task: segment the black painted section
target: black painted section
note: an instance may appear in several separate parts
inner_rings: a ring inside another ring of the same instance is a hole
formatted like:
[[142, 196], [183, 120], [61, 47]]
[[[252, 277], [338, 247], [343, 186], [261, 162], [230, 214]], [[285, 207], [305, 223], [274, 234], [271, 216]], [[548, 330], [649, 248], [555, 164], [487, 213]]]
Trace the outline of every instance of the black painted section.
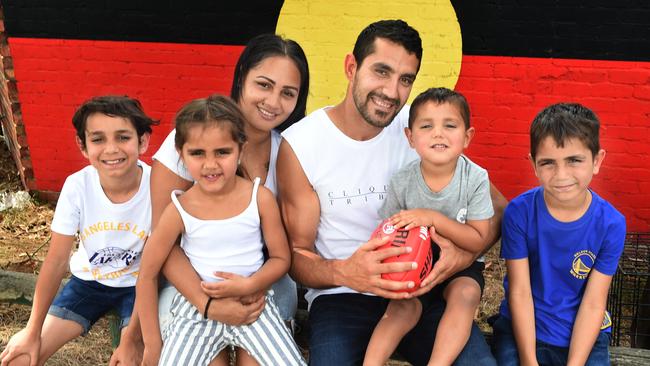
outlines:
[[133, 41], [156, 42], [243, 45], [253, 36], [263, 33], [274, 33], [280, 10], [283, 4], [282, 0], [234, 1], [230, 0], [2, 0], [5, 18], [5, 29], [10, 37]]
[[[463, 54], [480, 55], [650, 61], [650, 0], [451, 0], [460, 23], [463, 41]], [[5, 27], [10, 37], [79, 39], [241, 45], [257, 34], [274, 32], [283, 0], [32, 0], [2, 0], [5, 14]]]
[[574, 59], [631, 60], [650, 61], [650, 1], [644, 0], [452, 0], [461, 27], [463, 43], [463, 53], [467, 55], [481, 55], [567, 58]]

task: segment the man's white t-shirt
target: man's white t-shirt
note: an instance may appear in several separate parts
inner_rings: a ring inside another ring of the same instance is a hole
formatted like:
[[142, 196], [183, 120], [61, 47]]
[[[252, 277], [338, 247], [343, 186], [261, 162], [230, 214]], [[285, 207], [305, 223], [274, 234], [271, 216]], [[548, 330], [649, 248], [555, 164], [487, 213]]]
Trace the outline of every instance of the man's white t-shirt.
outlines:
[[102, 189], [97, 170], [92, 166], [88, 166], [68, 177], [65, 182], [58, 201], [51, 226], [51, 231], [65, 235], [79, 235], [79, 248], [70, 259], [70, 268], [73, 275], [83, 280], [93, 280], [111, 287], [122, 287], [135, 286], [144, 243], [150, 232], [151, 215], [150, 186], [150, 167], [145, 163], [138, 160], [138, 164], [142, 169], [142, 175], [138, 192], [127, 202], [118, 204], [111, 202]]
[[[339, 130], [326, 113], [328, 107], [315, 111], [283, 132], [282, 136], [290, 144], [319, 199], [321, 213], [315, 243], [316, 251], [325, 259], [345, 259], [351, 256], [359, 246], [369, 240], [370, 236], [380, 221], [378, 211], [385, 199], [388, 185], [392, 174], [419, 156], [410, 148], [403, 129], [408, 126], [408, 108], [403, 108], [390, 125], [382, 130], [376, 137], [366, 141], [358, 141], [349, 137]], [[306, 296], [310, 304], [320, 294], [355, 292], [351, 289], [342, 287], [327, 289], [310, 289]]]

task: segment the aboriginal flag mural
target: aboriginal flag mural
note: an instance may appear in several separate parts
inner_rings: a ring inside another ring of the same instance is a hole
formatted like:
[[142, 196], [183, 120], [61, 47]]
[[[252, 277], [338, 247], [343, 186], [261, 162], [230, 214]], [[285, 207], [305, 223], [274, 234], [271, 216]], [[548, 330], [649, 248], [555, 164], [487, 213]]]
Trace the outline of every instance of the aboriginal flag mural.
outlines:
[[452, 87], [466, 95], [472, 108], [472, 125], [478, 130], [467, 155], [487, 169], [493, 182], [509, 199], [537, 184], [527, 157], [529, 149], [528, 128], [535, 114], [548, 104], [564, 101], [580, 102], [595, 110], [602, 120], [601, 145], [608, 152], [600, 174], [593, 180], [593, 188], [625, 214], [631, 231], [648, 231], [650, 227], [650, 86], [650, 4], [643, 1], [544, 1], [524, 2], [511, 0], [393, 1], [292, 0], [282, 1], [112, 1], [108, 2], [3, 0], [4, 17], [33, 172], [29, 187], [42, 191], [59, 191], [66, 176], [86, 164], [76, 148], [70, 119], [76, 106], [93, 95], [126, 94], [140, 99], [147, 113], [163, 121], [155, 131], [146, 159], [152, 155], [170, 128], [174, 112], [188, 100], [217, 92], [228, 95], [235, 63], [247, 40], [260, 33], [275, 32], [300, 42], [309, 58], [311, 77], [308, 111], [342, 100], [346, 83], [343, 71], [344, 56], [351, 51], [356, 36], [365, 25], [378, 19], [403, 18], [422, 33], [424, 52], [422, 66], [410, 99], [432, 85]]

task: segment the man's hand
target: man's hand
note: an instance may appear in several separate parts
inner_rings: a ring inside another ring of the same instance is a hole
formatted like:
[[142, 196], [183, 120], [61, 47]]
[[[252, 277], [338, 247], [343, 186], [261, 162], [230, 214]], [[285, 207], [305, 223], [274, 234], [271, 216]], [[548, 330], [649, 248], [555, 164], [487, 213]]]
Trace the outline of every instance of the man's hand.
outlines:
[[422, 295], [428, 292], [434, 287], [447, 279], [452, 275], [468, 267], [474, 262], [475, 258], [473, 254], [467, 251], [460, 249], [449, 240], [437, 234], [433, 227], [429, 229], [431, 240], [440, 247], [440, 255], [438, 260], [434, 265], [428, 276], [423, 280], [419, 289], [410, 294], [410, 298]]
[[417, 268], [417, 262], [404, 262], [382, 263], [383, 260], [390, 257], [410, 252], [413, 248], [405, 247], [396, 247], [379, 250], [375, 250], [388, 242], [388, 237], [372, 239], [362, 245], [347, 259], [333, 262], [336, 280], [337, 283], [355, 290], [362, 293], [372, 293], [385, 298], [394, 299], [402, 299], [408, 296], [405, 292], [394, 292], [415, 286], [412, 281], [406, 282], [387, 280], [381, 278], [381, 273], [403, 272]]
[[403, 227], [408, 230], [414, 227], [420, 226], [424, 226], [429, 227], [434, 225], [435, 221], [435, 211], [431, 210], [423, 209], [412, 209], [410, 210], [402, 210], [398, 213], [390, 217], [391, 224], [397, 228]]
[[4, 350], [0, 355], [1, 363], [2, 366], [7, 366], [15, 359], [22, 355], [30, 357], [30, 366], [36, 366], [38, 363], [38, 359], [41, 345], [39, 332], [33, 332], [26, 328], [20, 331], [13, 336], [12, 336]]

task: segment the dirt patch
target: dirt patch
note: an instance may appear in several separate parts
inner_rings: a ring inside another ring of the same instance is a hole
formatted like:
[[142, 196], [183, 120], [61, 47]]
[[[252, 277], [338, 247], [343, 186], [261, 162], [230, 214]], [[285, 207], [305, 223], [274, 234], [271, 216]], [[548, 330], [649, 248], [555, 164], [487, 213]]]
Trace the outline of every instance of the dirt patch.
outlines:
[[[53, 207], [47, 204], [34, 201], [22, 209], [11, 209], [0, 212], [0, 268], [7, 270], [31, 273], [37, 273], [48, 249], [49, 239], [49, 227], [53, 213]], [[108, 364], [112, 351], [110, 330], [106, 319], [101, 319], [91, 330], [87, 336], [81, 337], [65, 346], [48, 361], [47, 365], [58, 366], [99, 365]], [[0, 350], [4, 348], [10, 337], [24, 327], [29, 317], [31, 307], [23, 305], [0, 303]], [[0, 139], [0, 192], [15, 192], [23, 189], [14, 163], [5, 144]]]

